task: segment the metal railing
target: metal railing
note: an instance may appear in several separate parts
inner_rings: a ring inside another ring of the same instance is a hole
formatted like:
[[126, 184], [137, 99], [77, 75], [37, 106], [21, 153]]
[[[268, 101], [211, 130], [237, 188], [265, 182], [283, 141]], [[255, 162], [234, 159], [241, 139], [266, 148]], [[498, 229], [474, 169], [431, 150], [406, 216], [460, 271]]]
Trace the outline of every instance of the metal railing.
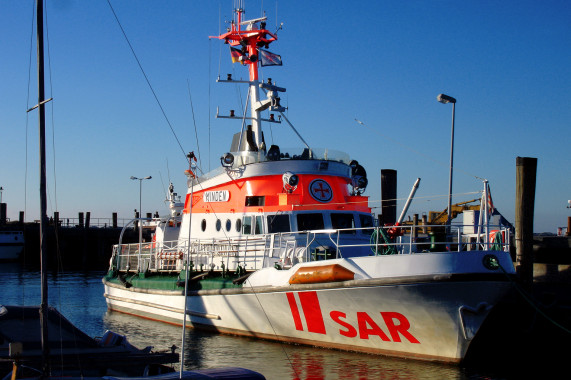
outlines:
[[[307, 231], [244, 236], [224, 239], [196, 239], [177, 241], [122, 244], [114, 246], [112, 258], [112, 268], [122, 271], [147, 272], [170, 272], [183, 270], [188, 255], [190, 269], [204, 271], [214, 270], [228, 271], [255, 270], [270, 266], [290, 267], [298, 263], [329, 259], [362, 256], [412, 254], [434, 252], [457, 252], [477, 250], [497, 250], [510, 251], [510, 230], [503, 228], [490, 228], [489, 233], [471, 234], [462, 234], [463, 226], [452, 226], [453, 233], [447, 236], [443, 233], [419, 234], [409, 226], [395, 226], [348, 229]], [[434, 232], [443, 226], [432, 226]]]

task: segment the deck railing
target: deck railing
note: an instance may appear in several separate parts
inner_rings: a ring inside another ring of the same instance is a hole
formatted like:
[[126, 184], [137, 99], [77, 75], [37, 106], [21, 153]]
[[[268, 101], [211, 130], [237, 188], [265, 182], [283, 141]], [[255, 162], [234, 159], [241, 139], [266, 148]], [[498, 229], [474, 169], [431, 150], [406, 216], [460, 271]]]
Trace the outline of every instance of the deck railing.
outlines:
[[497, 250], [510, 251], [510, 234], [508, 229], [490, 227], [489, 233], [463, 234], [463, 226], [453, 226], [452, 231], [447, 240], [442, 226], [431, 226], [433, 231], [442, 231], [442, 233], [419, 234], [408, 226], [395, 226], [393, 227], [381, 227], [295, 232], [244, 236], [224, 239], [191, 239], [190, 244], [187, 240], [163, 242], [150, 242], [116, 245], [113, 250], [112, 263], [113, 268], [122, 271], [145, 272], [170, 272], [183, 270], [185, 266], [185, 258], [189, 256], [189, 265], [192, 270], [209, 271], [229, 271], [254, 270], [269, 266], [288, 268], [300, 262], [307, 262], [327, 259], [360, 256], [404, 254], [413, 254], [427, 252], [457, 252], [477, 250]]

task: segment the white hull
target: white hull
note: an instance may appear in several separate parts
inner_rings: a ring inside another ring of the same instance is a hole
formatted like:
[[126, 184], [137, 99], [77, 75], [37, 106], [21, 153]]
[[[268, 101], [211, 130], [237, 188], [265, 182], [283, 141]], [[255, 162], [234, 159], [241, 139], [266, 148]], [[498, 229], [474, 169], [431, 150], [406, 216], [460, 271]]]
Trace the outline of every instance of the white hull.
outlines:
[[[235, 289], [203, 290], [189, 293], [187, 305], [187, 324], [193, 327], [221, 332], [316, 346], [448, 362], [460, 362], [465, 355], [470, 343], [491, 309], [508, 290], [509, 282], [499, 274], [472, 273], [461, 275], [419, 275], [412, 277], [375, 278], [329, 283]], [[169, 323], [181, 324], [184, 306], [183, 291], [144, 290], [105, 282], [105, 292], [109, 309]]]
[[10, 261], [17, 260], [23, 250], [24, 246], [24, 236], [22, 232], [18, 231], [2, 231], [0, 234], [0, 261]]

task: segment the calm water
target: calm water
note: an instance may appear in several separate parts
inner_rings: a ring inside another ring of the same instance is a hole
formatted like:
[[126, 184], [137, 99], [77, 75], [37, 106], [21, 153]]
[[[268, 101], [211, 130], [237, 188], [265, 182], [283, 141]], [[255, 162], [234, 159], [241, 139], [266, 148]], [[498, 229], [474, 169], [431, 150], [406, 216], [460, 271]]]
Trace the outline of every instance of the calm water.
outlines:
[[[186, 329], [185, 368], [190, 369], [230, 366], [240, 366], [261, 372], [269, 379], [414, 379], [494, 379], [509, 378], [509, 367], [515, 363], [508, 363], [502, 374], [488, 372], [481, 369], [470, 369], [438, 364], [388, 358], [372, 355], [351, 353], [262, 341], [238, 337], [208, 334]], [[108, 329], [127, 336], [130, 342], [139, 347], [152, 345], [157, 349], [166, 349], [172, 345], [181, 346], [182, 328], [107, 311], [101, 280], [104, 272], [74, 273], [49, 274], [49, 295], [50, 305], [57, 307], [62, 314], [90, 336], [100, 336]], [[26, 271], [16, 264], [0, 264], [0, 304], [37, 305], [40, 301], [40, 280], [38, 271]]]

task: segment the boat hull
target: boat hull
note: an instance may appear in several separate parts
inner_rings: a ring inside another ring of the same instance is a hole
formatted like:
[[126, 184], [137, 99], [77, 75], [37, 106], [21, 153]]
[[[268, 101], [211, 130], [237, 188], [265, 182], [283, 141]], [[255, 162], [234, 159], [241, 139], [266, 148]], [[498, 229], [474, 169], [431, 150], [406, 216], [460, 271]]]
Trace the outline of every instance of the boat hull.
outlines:
[[[448, 276], [418, 276], [414, 279], [370, 279], [321, 284], [303, 284], [277, 288], [202, 290], [189, 293], [187, 301], [187, 324], [192, 327], [220, 332], [323, 347], [447, 362], [460, 362], [464, 357], [472, 340], [492, 308], [509, 289], [509, 282], [499, 276]], [[184, 294], [179, 290], [163, 291], [126, 287], [104, 280], [106, 297], [109, 309], [174, 324], [181, 324], [184, 307]]]

